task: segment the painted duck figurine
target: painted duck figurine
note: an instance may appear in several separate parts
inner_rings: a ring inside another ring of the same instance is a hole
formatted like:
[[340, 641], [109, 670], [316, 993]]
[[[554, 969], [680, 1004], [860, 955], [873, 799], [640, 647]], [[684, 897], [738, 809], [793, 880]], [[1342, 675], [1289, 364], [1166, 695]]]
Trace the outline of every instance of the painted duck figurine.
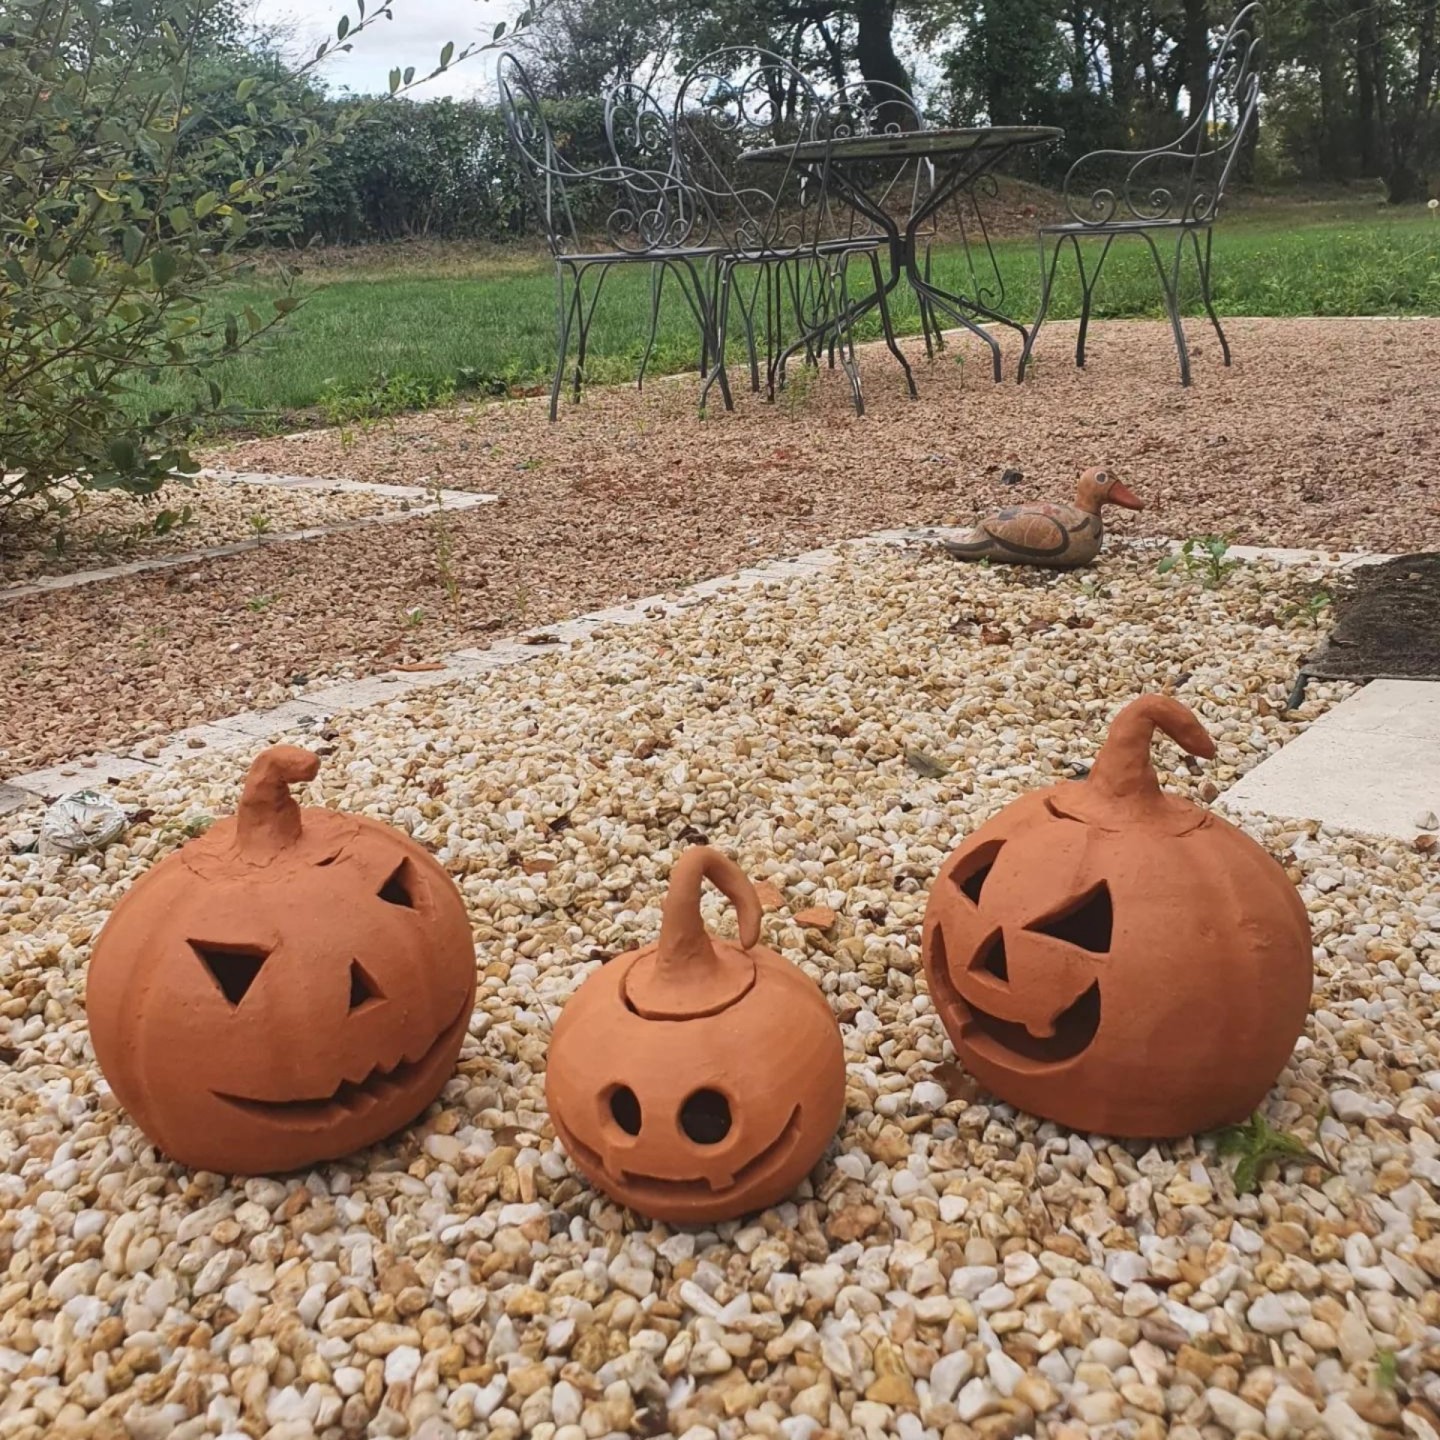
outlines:
[[1103, 539], [1102, 506], [1112, 504], [1136, 511], [1144, 509], [1144, 503], [1123, 483], [1103, 468], [1090, 468], [1081, 475], [1074, 504], [1030, 503], [1007, 507], [982, 518], [974, 528], [955, 540], [943, 542], [943, 548], [956, 559], [1070, 568], [1088, 565], [1100, 552]]

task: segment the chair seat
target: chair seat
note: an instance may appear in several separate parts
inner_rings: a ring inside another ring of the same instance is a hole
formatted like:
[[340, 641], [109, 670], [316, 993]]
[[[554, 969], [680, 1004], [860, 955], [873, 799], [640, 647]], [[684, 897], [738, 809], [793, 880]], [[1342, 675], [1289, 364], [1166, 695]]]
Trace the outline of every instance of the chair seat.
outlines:
[[1103, 222], [1087, 222], [1075, 221], [1039, 226], [1040, 234], [1093, 234], [1102, 235], [1153, 230], [1178, 230], [1203, 228], [1213, 224], [1213, 218], [1202, 220], [1183, 218], [1162, 218], [1150, 220], [1114, 220]]

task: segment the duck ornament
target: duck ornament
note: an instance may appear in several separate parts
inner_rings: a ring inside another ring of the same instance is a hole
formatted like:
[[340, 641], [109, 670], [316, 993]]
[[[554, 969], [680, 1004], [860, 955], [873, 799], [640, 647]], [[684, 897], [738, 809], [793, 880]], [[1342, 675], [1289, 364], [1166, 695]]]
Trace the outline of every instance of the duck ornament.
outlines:
[[1075, 502], [1069, 505], [1039, 502], [1006, 507], [982, 518], [975, 527], [956, 540], [943, 542], [943, 549], [959, 560], [1074, 568], [1090, 564], [1101, 551], [1103, 536], [1102, 508], [1109, 503], [1139, 512], [1145, 505], [1126, 485], [1104, 468], [1090, 468], [1080, 476]]

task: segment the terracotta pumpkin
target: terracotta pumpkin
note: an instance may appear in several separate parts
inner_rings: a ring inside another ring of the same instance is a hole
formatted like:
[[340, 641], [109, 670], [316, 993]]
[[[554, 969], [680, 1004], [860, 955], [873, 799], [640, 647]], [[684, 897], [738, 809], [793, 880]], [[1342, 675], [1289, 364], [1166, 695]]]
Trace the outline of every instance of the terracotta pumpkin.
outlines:
[[933, 1000], [962, 1063], [1002, 1101], [1076, 1129], [1132, 1138], [1175, 1137], [1241, 1121], [1259, 1105], [1289, 1058], [1306, 1019], [1313, 973], [1310, 927], [1304, 905], [1279, 864], [1248, 836], [1215, 814], [1161, 790], [1148, 753], [1157, 726], [1196, 756], [1213, 756], [1214, 742], [1194, 715], [1174, 699], [1152, 696], [1137, 700], [1119, 714], [1088, 778], [1030, 794], [1003, 810], [945, 861], [927, 906], [922, 953]]
[[375, 820], [296, 804], [287, 786], [315, 778], [319, 760], [303, 748], [277, 747], [260, 754], [250, 770], [237, 816], [220, 822], [142, 877], [120, 902], [101, 934], [90, 962], [86, 1001], [95, 1055], [116, 1096], [153, 1143], [181, 1164], [224, 1173], [283, 1172], [346, 1155], [386, 1137], [421, 1114], [450, 1078], [471, 1017], [476, 985], [473, 943], [463, 900], [447, 873], [413, 840]]
[[[644, 1216], [679, 1223], [706, 1223], [730, 1219], [775, 1203], [791, 1192], [819, 1160], [844, 1115], [845, 1065], [838, 1023], [819, 989], [802, 972], [759, 944], [761, 909], [754, 887], [732, 860], [707, 847], [691, 847], [675, 864], [658, 943], [614, 959], [586, 981], [565, 1006], [552, 1036], [546, 1082], [551, 1121], [572, 1162], [597, 1187]], [[699, 910], [702, 878], [707, 876], [732, 900], [738, 912], [740, 944], [707, 935]]]

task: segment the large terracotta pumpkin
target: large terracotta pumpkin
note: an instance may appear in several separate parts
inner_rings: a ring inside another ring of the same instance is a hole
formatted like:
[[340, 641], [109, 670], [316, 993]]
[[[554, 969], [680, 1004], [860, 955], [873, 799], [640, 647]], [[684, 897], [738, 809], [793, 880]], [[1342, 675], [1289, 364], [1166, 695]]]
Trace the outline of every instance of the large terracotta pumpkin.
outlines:
[[317, 756], [301, 748], [277, 747], [260, 754], [251, 769], [237, 816], [220, 822], [142, 877], [122, 900], [101, 933], [90, 963], [86, 1000], [95, 1055], [116, 1096], [157, 1147], [185, 1165], [225, 1173], [283, 1172], [345, 1155], [382, 1139], [411, 1121], [432, 1102], [452, 1073], [471, 1015], [476, 985], [473, 944], [462, 896], [442, 868], [416, 842], [375, 820], [296, 804], [287, 787], [317, 775]]
[[1278, 863], [1250, 838], [1215, 814], [1160, 789], [1148, 753], [1157, 725], [1197, 757], [1214, 755], [1214, 742], [1190, 710], [1171, 698], [1152, 696], [1137, 700], [1119, 714], [1088, 778], [1033, 793], [1006, 808], [945, 860], [927, 907], [922, 953], [933, 1001], [962, 1063], [1002, 1101], [1076, 1129], [1137, 1138], [1175, 1137], [1243, 1120], [1259, 1105], [1289, 1058], [1305, 1022], [1312, 985], [1311, 935], [1304, 905]]
[[[759, 944], [761, 905], [749, 880], [730, 859], [706, 847], [691, 847], [675, 864], [658, 943], [614, 959], [586, 981], [566, 1005], [554, 1030], [547, 1065], [547, 1095], [552, 1123], [571, 1160], [595, 1186], [644, 1216], [679, 1223], [706, 1223], [734, 1218], [775, 1203], [791, 1192], [821, 1157], [844, 1113], [845, 1067], [839, 1027], [825, 999], [810, 978]], [[707, 935], [699, 910], [703, 876], [709, 876], [738, 908], [740, 944]]]

